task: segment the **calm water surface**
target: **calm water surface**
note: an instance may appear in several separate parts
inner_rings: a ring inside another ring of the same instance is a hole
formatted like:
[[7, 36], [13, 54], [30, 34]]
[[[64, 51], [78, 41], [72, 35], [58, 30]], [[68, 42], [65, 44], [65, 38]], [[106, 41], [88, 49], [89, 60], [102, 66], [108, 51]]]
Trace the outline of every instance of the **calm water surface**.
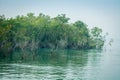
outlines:
[[[120, 80], [120, 51], [119, 49], [115, 50], [112, 50], [110, 49], [106, 51], [90, 50], [86, 51], [70, 50], [60, 50], [56, 51], [56, 53], [52, 55], [49, 55], [45, 54], [38, 60], [18, 63], [12, 62], [14, 63], [0, 63], [0, 80]], [[44, 51], [42, 52], [44, 53]]]

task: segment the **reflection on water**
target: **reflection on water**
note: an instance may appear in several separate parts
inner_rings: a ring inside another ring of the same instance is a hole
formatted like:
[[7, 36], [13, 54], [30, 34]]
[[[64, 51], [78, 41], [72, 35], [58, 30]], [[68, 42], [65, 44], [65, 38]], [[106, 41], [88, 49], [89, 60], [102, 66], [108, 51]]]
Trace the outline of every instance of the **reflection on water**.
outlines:
[[[48, 51], [43, 50], [40, 54], [34, 61], [30, 61], [25, 63], [1, 63], [0, 66], [0, 80], [120, 80], [120, 77], [118, 76], [120, 73], [119, 66], [120, 68], [120, 62], [119, 64], [120, 59], [120, 55], [116, 54], [109, 54], [112, 52], [108, 51], [108, 52], [103, 51], [91, 50], [87, 51], [69, 50], [58, 50], [53, 54], [49, 54], [49, 56], [46, 52]], [[111, 53], [115, 53], [114, 51]], [[113, 60], [112, 58], [113, 56]], [[114, 62], [115, 61], [117, 62]]]

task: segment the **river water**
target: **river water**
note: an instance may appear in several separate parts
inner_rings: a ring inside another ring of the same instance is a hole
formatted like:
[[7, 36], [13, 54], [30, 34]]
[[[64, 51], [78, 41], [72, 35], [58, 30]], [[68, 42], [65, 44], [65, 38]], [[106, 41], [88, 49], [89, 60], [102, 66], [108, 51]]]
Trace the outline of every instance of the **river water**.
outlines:
[[[48, 55], [46, 54], [42, 55], [40, 59], [26, 62], [22, 62], [16, 63], [17, 62], [8, 63], [0, 63], [0, 80], [120, 80], [120, 51], [119, 47], [114, 48], [101, 51], [99, 50], [58, 50], [52, 55]], [[44, 54], [44, 51], [43, 52]]]

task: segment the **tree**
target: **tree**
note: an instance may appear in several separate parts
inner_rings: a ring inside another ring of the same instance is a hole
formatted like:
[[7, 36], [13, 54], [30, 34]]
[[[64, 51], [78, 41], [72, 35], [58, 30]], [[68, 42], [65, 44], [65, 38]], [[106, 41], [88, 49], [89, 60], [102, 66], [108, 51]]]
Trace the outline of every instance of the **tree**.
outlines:
[[61, 14], [56, 17], [54, 19], [63, 23], [69, 23], [67, 22], [71, 19], [69, 18], [67, 18], [65, 14]]
[[97, 27], [93, 27], [91, 30], [91, 44], [90, 42], [91, 46], [96, 48], [101, 49], [104, 44], [104, 36], [102, 36], [102, 29], [101, 29]]

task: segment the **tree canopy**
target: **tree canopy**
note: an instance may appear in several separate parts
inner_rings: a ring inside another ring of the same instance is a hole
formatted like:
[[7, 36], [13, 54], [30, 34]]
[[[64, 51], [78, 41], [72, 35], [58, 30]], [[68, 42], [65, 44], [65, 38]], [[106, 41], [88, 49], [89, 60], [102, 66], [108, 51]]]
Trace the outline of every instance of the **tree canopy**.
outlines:
[[102, 35], [102, 29], [95, 27], [90, 30], [85, 23], [79, 20], [74, 23], [69, 23], [70, 18], [66, 17], [66, 15], [65, 14], [61, 14], [53, 18], [47, 15], [45, 15], [41, 13], [37, 16], [34, 15], [34, 13], [29, 13], [26, 15], [19, 15], [14, 18], [7, 18], [3, 15], [0, 16], [0, 56], [5, 57], [11, 54], [16, 50], [20, 50], [24, 52], [24, 50], [29, 50], [35, 52], [40, 48], [50, 48], [54, 49], [58, 48], [63, 49], [94, 49], [96, 48], [101, 50], [104, 44], [104, 38]]

